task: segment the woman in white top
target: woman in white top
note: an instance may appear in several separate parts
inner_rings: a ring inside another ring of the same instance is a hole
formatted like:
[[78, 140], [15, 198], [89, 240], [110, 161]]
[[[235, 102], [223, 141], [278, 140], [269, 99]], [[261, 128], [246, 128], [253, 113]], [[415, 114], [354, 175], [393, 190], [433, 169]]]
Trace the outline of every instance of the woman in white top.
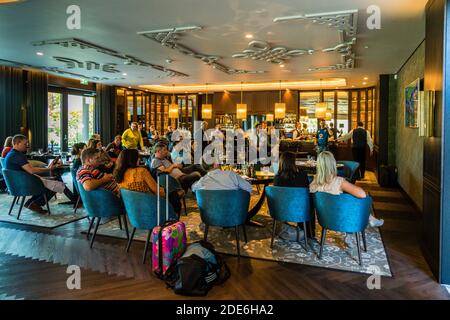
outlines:
[[[350, 194], [358, 198], [366, 198], [366, 193], [362, 188], [352, 184], [342, 177], [337, 176], [336, 160], [331, 152], [325, 151], [318, 155], [316, 167], [317, 172], [313, 180], [310, 185], [310, 193], [322, 192], [331, 193], [329, 194], [338, 195], [344, 193]], [[371, 214], [369, 217], [369, 223], [371, 227], [379, 227], [383, 225], [384, 221], [383, 219], [377, 219]], [[351, 246], [352, 244], [349, 240], [353, 237], [346, 237], [346, 243]]]

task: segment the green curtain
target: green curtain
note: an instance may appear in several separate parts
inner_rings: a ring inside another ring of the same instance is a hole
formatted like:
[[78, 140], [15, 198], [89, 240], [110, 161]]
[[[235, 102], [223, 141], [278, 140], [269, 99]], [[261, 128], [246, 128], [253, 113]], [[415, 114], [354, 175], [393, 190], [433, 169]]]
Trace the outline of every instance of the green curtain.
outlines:
[[115, 131], [116, 119], [115, 92], [116, 90], [114, 86], [110, 86], [101, 84], [96, 84], [95, 120], [95, 132], [101, 135], [103, 145], [110, 142], [114, 139]]
[[46, 149], [48, 144], [48, 75], [43, 72], [29, 71], [27, 74], [28, 83], [27, 84], [27, 123], [30, 130], [30, 136], [31, 140], [30, 142], [32, 150]]
[[23, 106], [24, 101], [23, 96], [24, 91], [23, 70], [15, 68], [3, 66], [0, 66], [0, 148], [2, 148], [6, 137], [21, 133], [22, 115], [21, 109]]

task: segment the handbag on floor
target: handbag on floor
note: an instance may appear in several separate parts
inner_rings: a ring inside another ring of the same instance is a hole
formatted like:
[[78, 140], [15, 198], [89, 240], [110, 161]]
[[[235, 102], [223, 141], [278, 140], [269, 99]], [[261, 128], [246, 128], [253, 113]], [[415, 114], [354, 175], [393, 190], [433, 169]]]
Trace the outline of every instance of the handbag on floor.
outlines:
[[178, 261], [174, 269], [170, 274], [170, 278], [166, 279], [167, 286], [173, 289], [176, 294], [188, 296], [205, 296], [212, 287], [224, 283], [230, 276], [230, 271], [227, 265], [216, 253], [212, 244], [205, 241], [199, 241], [188, 246], [186, 251]]
[[[157, 173], [157, 226], [152, 231], [151, 239], [152, 243], [152, 270], [159, 278], [164, 279], [180, 257], [184, 254], [186, 247], [186, 229], [184, 223], [176, 220], [169, 220], [169, 195], [166, 193], [166, 218], [165, 222], [161, 224], [161, 219], [160, 214], [161, 210], [160, 205], [160, 196], [159, 192], [160, 188], [160, 173]], [[168, 190], [169, 183], [168, 174], [166, 174], [166, 189]]]

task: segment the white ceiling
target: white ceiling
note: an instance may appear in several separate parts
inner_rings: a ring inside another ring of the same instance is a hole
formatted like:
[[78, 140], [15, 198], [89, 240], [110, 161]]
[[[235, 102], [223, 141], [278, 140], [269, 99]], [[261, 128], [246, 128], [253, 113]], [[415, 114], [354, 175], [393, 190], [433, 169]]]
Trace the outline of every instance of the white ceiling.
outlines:
[[[124, 78], [98, 81], [103, 83], [135, 86], [161, 84], [185, 84], [225, 83], [308, 80], [334, 78], [345, 78], [347, 86], [363, 86], [363, 77], [368, 77], [367, 85], [375, 84], [379, 74], [395, 73], [424, 38], [425, 31], [424, 8], [427, 0], [378, 0], [377, 4], [381, 9], [381, 30], [369, 30], [366, 25], [367, 7], [373, 4], [373, 0], [162, 0], [56, 0], [29, 0], [21, 3], [0, 5], [0, 59], [14, 61], [39, 67], [56, 67], [62, 70], [91, 77]], [[358, 29], [354, 51], [356, 55], [355, 69], [330, 71], [307, 71], [312, 67], [318, 67], [342, 62], [337, 53], [324, 53], [319, 50], [340, 44], [337, 29], [306, 21], [272, 22], [275, 17], [338, 11], [358, 9]], [[180, 43], [202, 54], [221, 56], [219, 63], [234, 69], [263, 70], [265, 74], [230, 75], [206, 65], [201, 61], [168, 48], [136, 33], [141, 31], [188, 26], [202, 26], [202, 29], [186, 33], [179, 39]], [[284, 68], [270, 62], [231, 58], [232, 54], [245, 50], [251, 40], [267, 41], [272, 47], [282, 46], [290, 49], [314, 49], [318, 51], [311, 55], [304, 55], [287, 60]], [[148, 67], [123, 64], [124, 60], [91, 49], [67, 48], [56, 45], [32, 46], [33, 41], [76, 38], [155, 64], [189, 75], [188, 77], [167, 77], [165, 73]], [[64, 63], [54, 60], [54, 56], [76, 59], [81, 62], [115, 63], [120, 73], [113, 74], [101, 71], [89, 71], [84, 68], [66, 69]], [[67, 6], [77, 4], [81, 9], [81, 30], [70, 30], [66, 28]], [[253, 39], [244, 38], [246, 33], [252, 33]], [[44, 56], [36, 56], [37, 51], [43, 52]], [[170, 64], [166, 62], [167, 58], [174, 61]]]

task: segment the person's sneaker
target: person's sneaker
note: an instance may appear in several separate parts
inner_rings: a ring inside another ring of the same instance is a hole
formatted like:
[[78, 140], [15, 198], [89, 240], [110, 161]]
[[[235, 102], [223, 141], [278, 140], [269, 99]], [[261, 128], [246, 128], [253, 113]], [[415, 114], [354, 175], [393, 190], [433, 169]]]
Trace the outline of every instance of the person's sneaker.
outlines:
[[348, 248], [354, 248], [355, 246], [355, 239], [353, 235], [351, 234], [346, 234], [344, 239], [344, 243], [346, 244]]
[[48, 213], [48, 212], [40, 207], [40, 206], [33, 202], [34, 203], [32, 203], [25, 207], [32, 211], [39, 214], [43, 214], [43, 215]]
[[371, 215], [369, 218], [369, 225], [374, 228], [375, 227], [379, 227], [383, 226], [384, 222], [384, 220], [382, 219], [377, 219], [375, 218]]

